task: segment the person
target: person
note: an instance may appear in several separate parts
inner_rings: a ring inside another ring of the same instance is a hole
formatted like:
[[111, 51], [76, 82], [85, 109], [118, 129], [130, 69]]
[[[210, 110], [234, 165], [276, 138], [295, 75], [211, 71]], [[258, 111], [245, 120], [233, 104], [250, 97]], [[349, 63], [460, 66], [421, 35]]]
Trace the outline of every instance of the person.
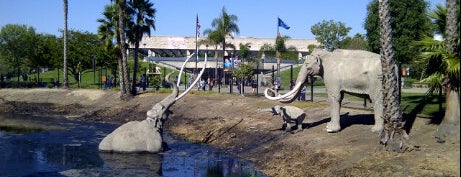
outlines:
[[258, 86], [257, 80], [253, 78], [251, 82], [252, 92], [253, 93], [255, 93]]
[[194, 77], [192, 75], [190, 78], [189, 76], [188, 83], [187, 87], [190, 87], [191, 86], [193, 81], [194, 81]]
[[280, 88], [280, 84], [281, 86], [280, 81], [280, 77], [278, 77], [274, 79], [274, 88], [277, 93], [278, 93], [278, 92]]
[[111, 78], [109, 77], [107, 77], [105, 83], [105, 89], [110, 88], [111, 88]]
[[301, 90], [300, 94], [298, 98], [299, 101], [306, 101], [305, 97], [306, 93], [306, 87], [304, 84]]
[[214, 85], [214, 80], [210, 77], [209, 76], [208, 81], [209, 91], [212, 91], [212, 89]]
[[295, 84], [294, 80], [290, 80], [290, 90], [292, 90]]
[[58, 88], [59, 87], [59, 83], [57, 79], [54, 79], [54, 88]]
[[239, 90], [239, 94], [243, 93], [242, 92], [242, 88], [241, 79], [237, 79], [236, 81], [238, 92]]
[[205, 80], [203, 79], [201, 79], [200, 88], [204, 91], [206, 91], [206, 86], [207, 84]]
[[146, 88], [147, 84], [146, 85], [147, 81], [146, 74], [143, 74], [140, 79], [140, 84], [144, 92], [145, 90], [146, 92]]
[[115, 77], [113, 76], [112, 75], [110, 82], [110, 87], [115, 87], [116, 83]]

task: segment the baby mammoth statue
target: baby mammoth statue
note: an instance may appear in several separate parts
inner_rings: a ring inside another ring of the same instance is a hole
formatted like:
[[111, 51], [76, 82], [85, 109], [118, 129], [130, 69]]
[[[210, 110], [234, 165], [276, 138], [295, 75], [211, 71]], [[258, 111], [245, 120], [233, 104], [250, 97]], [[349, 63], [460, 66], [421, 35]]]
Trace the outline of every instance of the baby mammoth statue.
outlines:
[[282, 117], [283, 121], [282, 130], [284, 130], [288, 132], [292, 132], [292, 128], [289, 123], [293, 123], [295, 120], [296, 126], [296, 130], [291, 133], [295, 133], [299, 131], [302, 131], [302, 123], [304, 120], [306, 116], [304, 110], [294, 106], [281, 106], [277, 105], [272, 108], [273, 115], [279, 115]]

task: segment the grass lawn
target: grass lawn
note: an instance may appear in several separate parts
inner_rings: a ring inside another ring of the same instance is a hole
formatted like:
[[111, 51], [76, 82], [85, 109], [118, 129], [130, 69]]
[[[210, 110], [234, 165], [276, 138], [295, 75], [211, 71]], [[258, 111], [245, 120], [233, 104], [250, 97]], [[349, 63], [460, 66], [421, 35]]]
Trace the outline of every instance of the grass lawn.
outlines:
[[[440, 97], [437, 95], [425, 95], [425, 93], [402, 93], [401, 103], [402, 111], [408, 114], [412, 113], [421, 114], [432, 116], [442, 116], [445, 109], [445, 96]], [[93, 70], [86, 70], [82, 73], [80, 85], [80, 88], [91, 88], [96, 89], [102, 87], [100, 84], [101, 76], [113, 76], [111, 69], [98, 68], [95, 73]], [[62, 85], [62, 69], [59, 70], [55, 69], [39, 74], [41, 75], [34, 74], [28, 75], [31, 80], [38, 78], [45, 82], [49, 82], [46, 87], [53, 87], [52, 81], [58, 77], [60, 82]], [[290, 69], [281, 72], [282, 82], [282, 88], [289, 88], [289, 84], [291, 72]], [[140, 62], [140, 70], [137, 76], [138, 78], [149, 66], [149, 62]], [[73, 76], [69, 74], [69, 83], [71, 88], [78, 88], [78, 84]], [[358, 97], [347, 94], [345, 94], [345, 99], [353, 101], [363, 101], [363, 98]], [[315, 83], [315, 89], [324, 88], [322, 81], [318, 79]], [[293, 79], [295, 80], [298, 74], [300, 67], [293, 67]], [[162, 76], [166, 73], [170, 73], [172, 69], [161, 67]], [[327, 97], [326, 93], [315, 93], [314, 96], [319, 97]], [[296, 105], [300, 107], [313, 106], [318, 106], [315, 104], [305, 103], [307, 104]], [[180, 72], [176, 71], [171, 78], [177, 77]], [[129, 68], [132, 68], [132, 61], [129, 61]], [[181, 82], [183, 82], [185, 78], [180, 78]], [[441, 109], [442, 114], [439, 114], [439, 109]], [[12, 81], [16, 81], [17, 78], [13, 78]], [[310, 85], [306, 90], [310, 91]], [[131, 78], [134, 73], [130, 73]], [[440, 108], [439, 102], [442, 103]], [[206, 93], [210, 95], [214, 93]], [[169, 91], [169, 88], [164, 91]], [[194, 94], [200, 94], [200, 92]], [[117, 73], [116, 72], [118, 78], [118, 71]]]

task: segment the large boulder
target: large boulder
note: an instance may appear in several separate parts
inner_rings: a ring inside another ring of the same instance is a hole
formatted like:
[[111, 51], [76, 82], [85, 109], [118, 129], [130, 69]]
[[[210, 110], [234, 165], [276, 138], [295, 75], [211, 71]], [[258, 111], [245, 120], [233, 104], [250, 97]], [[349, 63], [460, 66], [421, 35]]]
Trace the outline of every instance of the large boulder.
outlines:
[[155, 125], [155, 122], [147, 120], [140, 121], [132, 121], [124, 124], [105, 137], [99, 144], [99, 150], [103, 151], [116, 152], [125, 152], [129, 153], [136, 152], [147, 152], [156, 153], [162, 151], [162, 137], [159, 130]]

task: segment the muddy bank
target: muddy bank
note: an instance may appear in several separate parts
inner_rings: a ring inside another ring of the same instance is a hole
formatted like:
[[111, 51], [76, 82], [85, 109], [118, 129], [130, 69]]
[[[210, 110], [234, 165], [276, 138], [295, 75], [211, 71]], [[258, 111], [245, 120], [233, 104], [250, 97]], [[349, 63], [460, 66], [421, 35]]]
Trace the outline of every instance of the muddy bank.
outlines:
[[[341, 110], [342, 115], [341, 122], [343, 130], [337, 133], [329, 134], [325, 131], [325, 125], [329, 120], [328, 105], [323, 101], [311, 103], [292, 103], [305, 109], [307, 117], [303, 124], [304, 131], [294, 134], [288, 133], [278, 130], [281, 126], [282, 120], [270, 113], [258, 111], [258, 108], [269, 108], [279, 103], [260, 97], [248, 96], [244, 97], [235, 95], [217, 94], [189, 94], [170, 108], [174, 112], [166, 123], [165, 128], [173, 133], [191, 141], [205, 143], [226, 148], [239, 156], [253, 161], [256, 165], [257, 169], [269, 176], [460, 176], [459, 142], [454, 144], [440, 144], [435, 142], [434, 135], [437, 125], [427, 124], [428, 119], [416, 118], [410, 131], [410, 141], [414, 144], [419, 146], [421, 150], [400, 154], [389, 153], [380, 150], [377, 135], [370, 130], [374, 122], [372, 112], [368, 110], [352, 109], [347, 108]], [[116, 123], [120, 124], [134, 120], [143, 120], [147, 110], [168, 94], [150, 93], [142, 94], [127, 101], [120, 100], [118, 91], [42, 89], [1, 89], [0, 94], [0, 110], [7, 112], [31, 114], [63, 116], [70, 119]]]

